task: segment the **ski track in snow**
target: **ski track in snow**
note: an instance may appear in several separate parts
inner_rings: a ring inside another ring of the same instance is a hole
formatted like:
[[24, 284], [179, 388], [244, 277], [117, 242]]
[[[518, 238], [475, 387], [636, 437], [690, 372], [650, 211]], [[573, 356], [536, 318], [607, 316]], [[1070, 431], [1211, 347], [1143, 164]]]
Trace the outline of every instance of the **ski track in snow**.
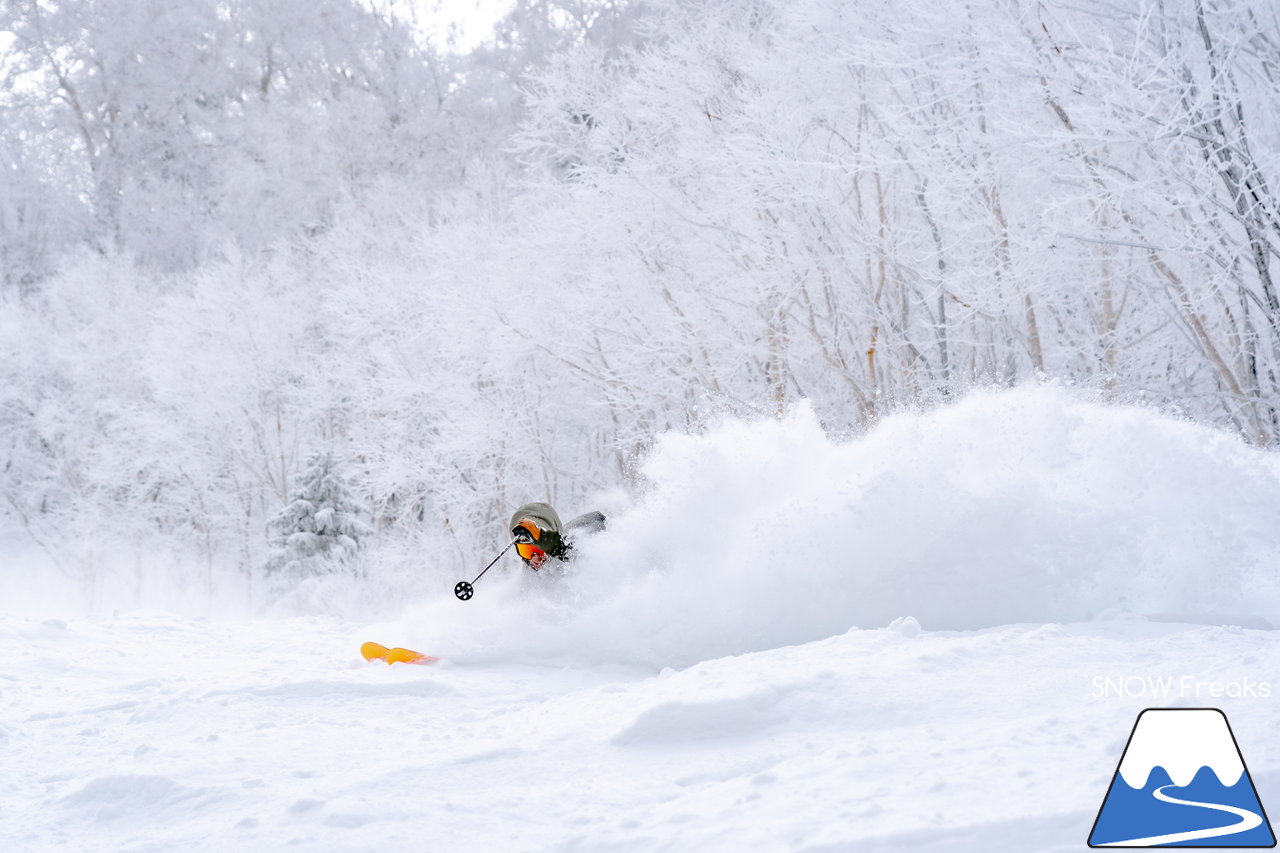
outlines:
[[[1000, 851], [1081, 850], [1137, 711], [1158, 701], [1094, 697], [1096, 675], [1188, 673], [1221, 681], [1278, 671], [1280, 640], [1276, 632], [1134, 622], [1008, 626], [973, 632], [919, 632], [916, 627], [857, 631], [797, 646], [711, 660], [677, 671], [635, 667], [450, 663], [426, 667], [365, 663], [357, 653], [362, 640], [398, 643], [381, 629], [317, 618], [222, 623], [142, 612], [65, 621], [0, 618], [0, 850], [84, 850], [500, 850]], [[1253, 767], [1276, 767], [1280, 746], [1271, 736], [1271, 699], [1221, 700]]]

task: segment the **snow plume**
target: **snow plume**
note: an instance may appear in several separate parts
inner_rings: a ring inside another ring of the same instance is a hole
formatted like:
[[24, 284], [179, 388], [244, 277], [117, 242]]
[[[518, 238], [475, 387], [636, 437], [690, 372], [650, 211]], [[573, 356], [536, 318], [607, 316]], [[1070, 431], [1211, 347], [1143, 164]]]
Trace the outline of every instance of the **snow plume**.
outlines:
[[1115, 407], [1082, 400], [1059, 388], [975, 393], [948, 408], [887, 418], [863, 438], [842, 443], [828, 438], [813, 413], [803, 405], [782, 421], [730, 422], [701, 436], [667, 435], [643, 468], [651, 487], [632, 507], [612, 518], [609, 531], [583, 544], [569, 576], [557, 580], [514, 571], [480, 581], [475, 599], [465, 604], [443, 596], [406, 614], [405, 633], [436, 653], [467, 659], [528, 655], [545, 659], [683, 666], [709, 658], [816, 640], [857, 627], [883, 627], [899, 616], [915, 616], [926, 629], [963, 629], [1015, 622], [1075, 621], [1128, 615], [1193, 621], [1280, 625], [1280, 589], [1273, 570], [1280, 560], [1274, 520], [1280, 517], [1280, 457], [1246, 446], [1233, 436], [1136, 407]]

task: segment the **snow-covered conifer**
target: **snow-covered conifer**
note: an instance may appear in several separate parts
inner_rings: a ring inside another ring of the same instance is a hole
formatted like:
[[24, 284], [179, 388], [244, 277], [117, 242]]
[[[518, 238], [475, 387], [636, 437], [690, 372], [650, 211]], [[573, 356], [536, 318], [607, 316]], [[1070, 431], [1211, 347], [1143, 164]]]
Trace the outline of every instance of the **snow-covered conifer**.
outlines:
[[269, 523], [273, 551], [264, 568], [271, 574], [283, 572], [298, 576], [332, 573], [352, 564], [364, 538], [373, 530], [364, 520], [369, 511], [354, 494], [340, 472], [340, 462], [333, 452], [320, 452], [309, 457], [299, 487], [290, 492], [289, 501]]

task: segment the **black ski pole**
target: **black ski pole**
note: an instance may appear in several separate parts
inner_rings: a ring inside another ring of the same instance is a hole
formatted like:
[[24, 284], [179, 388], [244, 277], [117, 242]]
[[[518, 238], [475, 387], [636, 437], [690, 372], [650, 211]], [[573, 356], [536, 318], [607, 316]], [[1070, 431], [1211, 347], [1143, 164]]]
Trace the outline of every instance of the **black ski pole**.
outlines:
[[476, 582], [506, 554], [515, 543], [514, 540], [504, 548], [476, 577], [472, 582], [461, 581], [456, 584], [454, 590], [455, 596], [462, 601], [466, 601], [472, 598], [474, 594], [473, 585]]

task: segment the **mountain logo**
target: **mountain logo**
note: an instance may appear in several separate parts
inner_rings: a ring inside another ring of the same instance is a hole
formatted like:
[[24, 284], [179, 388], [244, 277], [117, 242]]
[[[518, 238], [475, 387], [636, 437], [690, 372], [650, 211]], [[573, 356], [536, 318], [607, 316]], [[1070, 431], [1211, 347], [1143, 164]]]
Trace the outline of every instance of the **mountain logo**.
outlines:
[[1215, 707], [1180, 709], [1146, 709], [1139, 714], [1088, 840], [1089, 847], [1196, 847], [1273, 848], [1277, 843], [1225, 714]]

